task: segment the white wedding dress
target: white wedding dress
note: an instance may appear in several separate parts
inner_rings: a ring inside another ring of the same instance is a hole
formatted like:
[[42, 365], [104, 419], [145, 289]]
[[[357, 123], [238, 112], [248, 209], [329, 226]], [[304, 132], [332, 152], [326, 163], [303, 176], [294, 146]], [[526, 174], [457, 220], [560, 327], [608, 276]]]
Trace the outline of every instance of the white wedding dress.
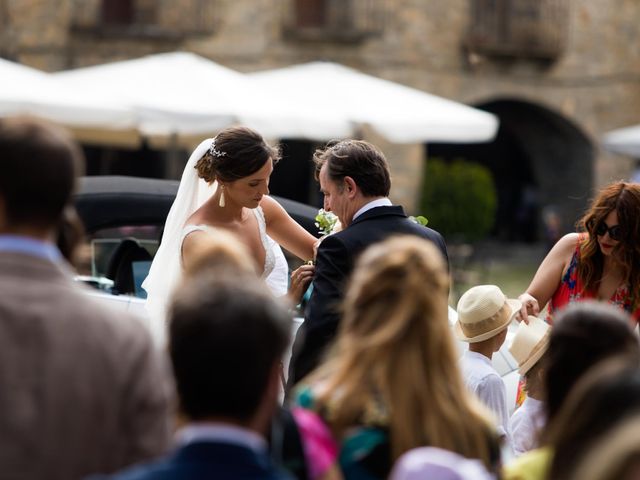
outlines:
[[[187, 234], [199, 229], [215, 236], [216, 228], [206, 225], [185, 225], [186, 220], [215, 192], [216, 184], [209, 185], [197, 176], [195, 165], [209, 148], [213, 139], [206, 139], [195, 149], [185, 167], [176, 197], [166, 220], [162, 241], [154, 258], [148, 275], [142, 285], [147, 292], [145, 307], [149, 315], [150, 330], [158, 346], [162, 347], [166, 346], [167, 332], [166, 312], [169, 300], [182, 275], [181, 252], [182, 243]], [[252, 209], [256, 217], [265, 254], [265, 263], [262, 277], [276, 297], [287, 293], [288, 283], [288, 265], [280, 246], [267, 235], [265, 218], [262, 208]]]

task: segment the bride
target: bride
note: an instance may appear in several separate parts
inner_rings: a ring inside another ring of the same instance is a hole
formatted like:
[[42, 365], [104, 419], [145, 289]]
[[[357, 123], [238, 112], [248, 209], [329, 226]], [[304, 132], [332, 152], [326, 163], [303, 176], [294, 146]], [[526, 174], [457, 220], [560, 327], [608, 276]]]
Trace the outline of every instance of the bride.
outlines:
[[[204, 140], [192, 153], [184, 170], [176, 197], [167, 218], [162, 241], [143, 286], [147, 293], [146, 308], [150, 316], [152, 333], [160, 345], [164, 345], [166, 337], [165, 319], [167, 302], [182, 273], [182, 261], [192, 254], [198, 242], [206, 235], [214, 235], [218, 229], [231, 232], [248, 247], [259, 273], [276, 296], [287, 294], [288, 278], [288, 266], [280, 245], [303, 260], [313, 259], [316, 239], [292, 219], [280, 204], [268, 196], [268, 184], [274, 165], [279, 159], [279, 151], [266, 143], [260, 134], [246, 127], [231, 127], [222, 131], [214, 138]], [[300, 295], [311, 280], [314, 268], [304, 265], [292, 274], [292, 296]]]

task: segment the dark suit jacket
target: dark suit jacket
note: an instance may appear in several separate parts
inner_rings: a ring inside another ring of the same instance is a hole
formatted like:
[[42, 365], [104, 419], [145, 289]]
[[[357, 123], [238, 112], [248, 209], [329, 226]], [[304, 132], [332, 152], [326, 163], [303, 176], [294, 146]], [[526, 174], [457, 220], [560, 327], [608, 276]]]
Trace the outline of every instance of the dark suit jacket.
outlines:
[[214, 441], [198, 441], [180, 448], [172, 455], [165, 459], [153, 463], [137, 466], [110, 477], [93, 477], [89, 480], [153, 480], [293, 480], [290, 476], [274, 466], [267, 452], [260, 454], [243, 446]]
[[149, 333], [140, 320], [125, 312], [112, 310], [89, 296], [88, 291], [73, 281], [70, 270], [62, 263], [56, 264], [44, 259], [12, 252], [0, 252], [0, 477], [27, 480], [75, 480], [96, 472], [114, 472], [126, 466], [158, 456], [166, 451], [170, 440], [170, 408], [172, 384], [168, 365], [153, 344]]
[[315, 275], [313, 281], [313, 291], [306, 311], [305, 320], [298, 331], [293, 348], [293, 355], [289, 371], [290, 386], [295, 384], [317, 366], [326, 347], [334, 338], [340, 318], [337, 307], [343, 298], [347, 280], [352, 271], [356, 258], [365, 248], [394, 234], [408, 234], [420, 236], [433, 242], [441, 251], [448, 263], [447, 251], [443, 237], [436, 231], [418, 224], [408, 219], [401, 206], [383, 206], [371, 209], [359, 216], [343, 231], [326, 237], [320, 244], [317, 254]]

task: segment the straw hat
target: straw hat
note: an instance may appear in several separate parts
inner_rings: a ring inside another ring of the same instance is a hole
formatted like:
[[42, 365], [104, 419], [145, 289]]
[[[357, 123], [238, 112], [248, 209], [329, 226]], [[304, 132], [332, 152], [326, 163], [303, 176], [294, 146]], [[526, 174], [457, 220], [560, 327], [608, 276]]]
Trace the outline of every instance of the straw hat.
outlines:
[[486, 340], [495, 336], [508, 327], [515, 315], [521, 309], [521, 302], [514, 299], [508, 299], [496, 285], [480, 285], [470, 289], [461, 296], [457, 306], [458, 320], [453, 328], [458, 339], [470, 343], [474, 343]]
[[518, 328], [509, 348], [510, 353], [519, 364], [519, 373], [523, 375], [532, 368], [547, 350], [549, 341], [550, 325], [536, 317], [529, 315], [528, 318], [529, 323], [521, 322]]

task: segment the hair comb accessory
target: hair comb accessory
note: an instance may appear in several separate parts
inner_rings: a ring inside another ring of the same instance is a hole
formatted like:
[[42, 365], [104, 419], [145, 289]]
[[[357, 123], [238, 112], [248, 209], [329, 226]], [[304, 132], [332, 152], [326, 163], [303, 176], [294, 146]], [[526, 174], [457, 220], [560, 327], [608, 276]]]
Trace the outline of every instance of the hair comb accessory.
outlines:
[[226, 152], [216, 149], [215, 142], [215, 138], [214, 138], [208, 151], [209, 154], [213, 156], [218, 158], [223, 157], [227, 155]]

